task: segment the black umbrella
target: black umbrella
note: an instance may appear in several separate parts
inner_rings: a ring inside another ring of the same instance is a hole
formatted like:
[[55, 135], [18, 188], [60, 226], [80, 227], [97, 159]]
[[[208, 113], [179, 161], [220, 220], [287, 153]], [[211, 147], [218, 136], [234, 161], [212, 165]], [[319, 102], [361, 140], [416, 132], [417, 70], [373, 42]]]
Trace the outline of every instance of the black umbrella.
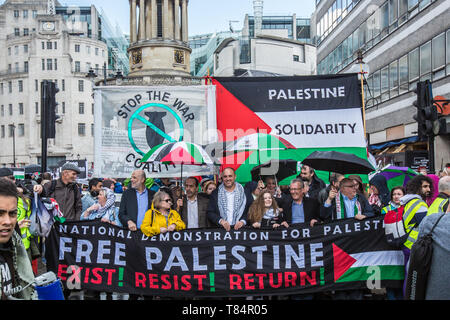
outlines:
[[252, 180], [259, 180], [261, 176], [275, 176], [278, 182], [284, 179], [297, 173], [297, 160], [287, 159], [271, 159], [271, 160], [263, 164], [256, 166], [251, 170]]
[[32, 174], [36, 172], [41, 172], [41, 166], [36, 164], [32, 164], [28, 165], [24, 167], [25, 171], [25, 174]]
[[316, 170], [319, 170], [333, 172], [344, 174], [367, 174], [375, 170], [375, 169], [368, 161], [357, 156], [353, 154], [346, 153], [334, 151], [316, 151], [312, 153], [302, 161], [302, 164], [308, 165]]

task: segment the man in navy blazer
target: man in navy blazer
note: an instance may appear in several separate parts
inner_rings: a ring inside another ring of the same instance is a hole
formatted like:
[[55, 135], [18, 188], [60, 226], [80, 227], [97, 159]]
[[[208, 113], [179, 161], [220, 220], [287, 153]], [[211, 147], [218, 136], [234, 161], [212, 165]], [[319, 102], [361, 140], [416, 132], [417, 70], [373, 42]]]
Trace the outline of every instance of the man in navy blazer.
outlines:
[[132, 231], [135, 231], [140, 228], [146, 212], [150, 209], [155, 192], [146, 188], [145, 184], [146, 176], [144, 170], [135, 170], [131, 176], [131, 188], [128, 188], [123, 194], [121, 200], [119, 211], [119, 218], [123, 226]]

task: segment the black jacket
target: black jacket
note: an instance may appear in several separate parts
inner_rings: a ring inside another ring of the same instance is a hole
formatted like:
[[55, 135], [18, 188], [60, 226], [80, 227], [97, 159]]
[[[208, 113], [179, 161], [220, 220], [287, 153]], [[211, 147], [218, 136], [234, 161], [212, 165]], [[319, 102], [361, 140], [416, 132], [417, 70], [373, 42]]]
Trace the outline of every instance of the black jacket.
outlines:
[[[120, 204], [119, 213], [119, 217], [120, 221], [125, 228], [127, 228], [129, 220], [134, 221], [132, 222], [137, 223], [137, 217], [138, 207], [137, 202], [136, 189], [130, 188], [123, 193]], [[147, 189], [148, 193], [148, 206], [147, 210], [150, 210], [152, 202], [155, 191]]]
[[[316, 219], [316, 220], [320, 221], [320, 207], [319, 202], [315, 199], [307, 197], [303, 197], [303, 200], [302, 200], [305, 218], [305, 223], [309, 224], [312, 219]], [[292, 206], [293, 200], [291, 196], [288, 196], [283, 203], [283, 213], [284, 217], [288, 224], [292, 224]]]
[[[206, 194], [200, 193], [198, 193], [197, 196], [198, 218], [198, 227], [201, 228], [211, 227], [212, 226], [207, 216], [207, 210], [209, 202], [209, 198]], [[183, 221], [186, 225], [186, 229], [188, 225], [188, 214], [187, 201], [188, 201], [186, 196], [183, 196], [183, 203], [184, 205], [180, 208], [180, 212], [179, 213]]]

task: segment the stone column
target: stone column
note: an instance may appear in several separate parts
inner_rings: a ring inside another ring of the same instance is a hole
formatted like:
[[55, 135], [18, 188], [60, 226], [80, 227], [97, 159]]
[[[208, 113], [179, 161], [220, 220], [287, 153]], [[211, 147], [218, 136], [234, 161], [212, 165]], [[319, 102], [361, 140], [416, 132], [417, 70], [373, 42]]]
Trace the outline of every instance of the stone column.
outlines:
[[152, 29], [151, 38], [157, 38], [157, 24], [158, 26], [157, 17], [157, 7], [156, 0], [151, 0], [151, 23]]
[[140, 0], [139, 7], [139, 15], [140, 13], [139, 22], [139, 41], [144, 40], [145, 40], [145, 28], [146, 30], [145, 23], [145, 0]]
[[169, 18], [168, 1], [170, 0], [163, 0], [163, 11], [162, 15], [163, 21], [163, 38], [165, 39], [169, 38]]
[[151, 9], [151, 5], [150, 0], [146, 0], [145, 3], [145, 9], [146, 27], [146, 34], [145, 39], [147, 40], [152, 38], [152, 32]]
[[179, 15], [180, 5], [179, 0], [174, 0], [174, 13], [175, 11], [174, 19], [175, 37], [175, 40], [181, 40], [180, 37], [180, 13]]
[[182, 2], [182, 41], [184, 42], [188, 42], [188, 24], [187, 17], [188, 19], [187, 8], [187, 0], [181, 0]]
[[130, 42], [133, 43], [137, 41], [136, 34], [136, 0], [130, 0]]

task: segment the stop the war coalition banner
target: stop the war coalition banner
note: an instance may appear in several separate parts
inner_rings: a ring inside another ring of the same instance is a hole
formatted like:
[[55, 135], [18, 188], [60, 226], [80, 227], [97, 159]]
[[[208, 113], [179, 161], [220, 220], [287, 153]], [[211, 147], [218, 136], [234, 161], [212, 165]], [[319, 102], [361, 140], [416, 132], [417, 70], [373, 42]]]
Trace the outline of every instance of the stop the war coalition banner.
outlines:
[[[216, 135], [215, 114], [215, 86], [113, 86], [109, 87], [96, 87], [95, 92], [95, 108], [94, 112], [95, 124], [94, 144], [95, 148], [95, 175], [101, 177], [128, 178], [135, 169], [143, 169], [148, 177], [180, 177], [180, 165], [169, 165], [145, 162], [141, 161], [150, 151], [154, 147], [163, 143], [183, 141], [192, 142], [201, 145], [209, 144]], [[183, 171], [186, 176], [211, 174], [212, 168], [206, 167], [183, 165]]]
[[257, 295], [280, 295], [346, 289], [392, 287], [400, 287], [404, 278], [403, 255], [401, 251], [392, 249], [385, 243], [382, 217], [360, 221], [352, 219], [310, 227], [304, 225], [276, 230], [259, 230], [248, 228], [227, 232], [223, 229], [195, 229], [163, 234], [149, 238], [138, 231], [134, 232], [98, 221], [70, 222], [55, 225], [46, 243], [48, 268], [56, 273], [68, 289], [83, 289], [160, 296], [213, 297]]

